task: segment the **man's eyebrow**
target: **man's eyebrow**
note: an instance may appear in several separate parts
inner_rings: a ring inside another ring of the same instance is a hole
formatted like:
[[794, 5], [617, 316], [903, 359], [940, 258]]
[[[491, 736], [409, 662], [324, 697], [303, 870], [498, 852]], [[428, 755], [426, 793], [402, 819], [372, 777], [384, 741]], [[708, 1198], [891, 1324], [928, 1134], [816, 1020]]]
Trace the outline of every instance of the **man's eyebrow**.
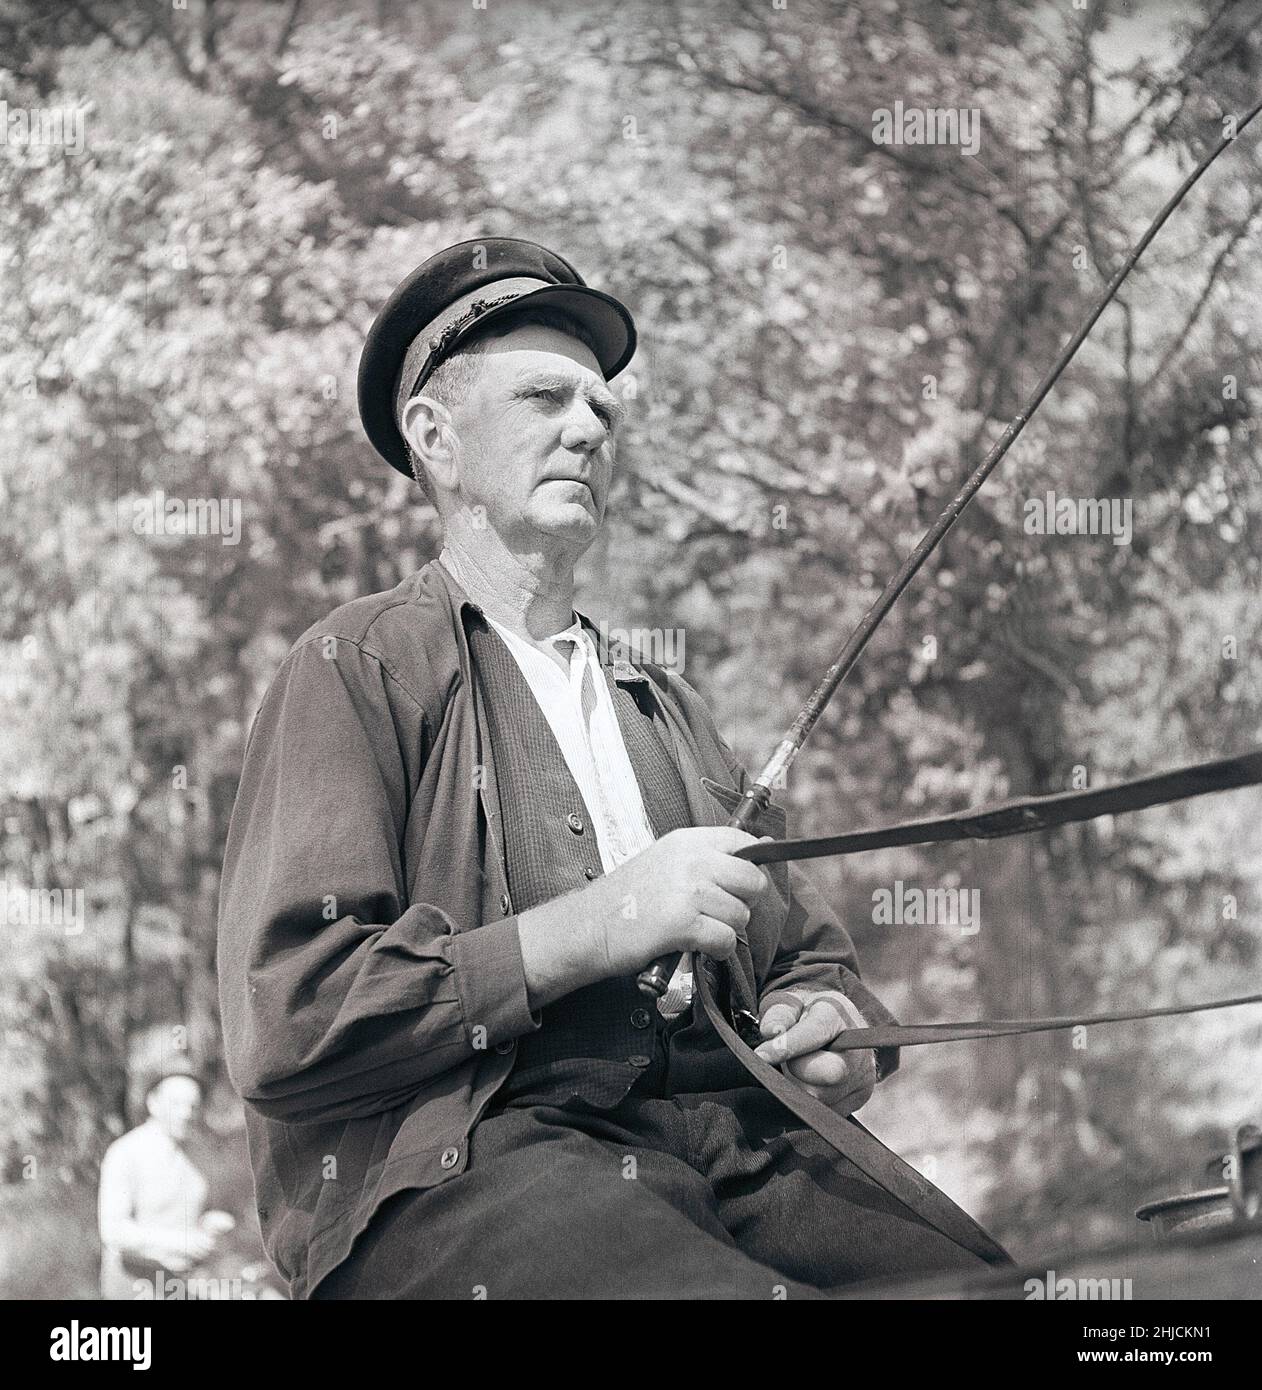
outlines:
[[[518, 388], [527, 385], [535, 388], [568, 391], [576, 390], [576, 382], [564, 373], [536, 370], [525, 371], [517, 380]], [[627, 409], [605, 386], [593, 385], [579, 388], [589, 402], [598, 404], [607, 411], [615, 422], [621, 423], [626, 417]]]

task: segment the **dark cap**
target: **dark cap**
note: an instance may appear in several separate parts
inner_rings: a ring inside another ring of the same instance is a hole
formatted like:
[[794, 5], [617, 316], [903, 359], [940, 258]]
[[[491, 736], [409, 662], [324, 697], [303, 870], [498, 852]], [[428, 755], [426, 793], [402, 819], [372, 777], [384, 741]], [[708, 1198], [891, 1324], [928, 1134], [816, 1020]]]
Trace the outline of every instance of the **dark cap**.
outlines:
[[395, 289], [371, 326], [361, 356], [358, 375], [358, 406], [364, 429], [379, 454], [398, 471], [412, 475], [407, 447], [398, 426], [402, 408], [445, 357], [473, 331], [498, 318], [525, 308], [556, 308], [584, 325], [592, 336], [599, 365], [607, 381], [624, 368], [634, 353], [637, 333], [630, 312], [614, 297], [588, 287], [569, 262], [535, 243], [514, 238], [482, 238], [455, 244], [423, 262]]

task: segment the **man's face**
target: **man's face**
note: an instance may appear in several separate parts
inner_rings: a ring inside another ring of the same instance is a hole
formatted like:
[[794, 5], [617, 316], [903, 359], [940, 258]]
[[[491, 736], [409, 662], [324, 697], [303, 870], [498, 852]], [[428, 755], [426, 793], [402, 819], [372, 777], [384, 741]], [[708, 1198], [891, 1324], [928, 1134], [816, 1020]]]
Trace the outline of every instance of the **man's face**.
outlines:
[[148, 1094], [147, 1105], [149, 1113], [168, 1136], [177, 1141], [189, 1136], [201, 1108], [201, 1090], [197, 1081], [190, 1077], [177, 1075], [165, 1078]]
[[484, 507], [489, 524], [508, 542], [529, 547], [547, 537], [580, 555], [595, 537], [603, 519], [612, 473], [615, 431], [625, 412], [605, 383], [594, 354], [576, 339], [554, 329], [529, 324], [488, 342], [477, 360], [479, 371], [466, 399], [452, 410], [452, 423], [459, 440], [459, 487], [464, 507]]

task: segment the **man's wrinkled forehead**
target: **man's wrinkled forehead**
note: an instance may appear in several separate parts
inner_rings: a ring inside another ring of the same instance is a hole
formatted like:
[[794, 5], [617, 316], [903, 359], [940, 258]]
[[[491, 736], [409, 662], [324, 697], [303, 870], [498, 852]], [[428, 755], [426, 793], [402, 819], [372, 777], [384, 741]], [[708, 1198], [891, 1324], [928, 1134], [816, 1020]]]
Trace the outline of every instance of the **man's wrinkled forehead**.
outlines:
[[604, 408], [615, 422], [621, 422], [625, 416], [625, 408], [604, 383], [602, 377], [567, 369], [558, 369], [558, 364], [541, 361], [537, 365], [523, 367], [514, 373], [511, 382], [511, 389], [554, 390], [567, 393], [577, 387], [590, 403]]
[[484, 350], [487, 356], [501, 359], [497, 364], [497, 383], [514, 392], [524, 388], [567, 391], [581, 390], [590, 402], [601, 404], [617, 422], [625, 417], [626, 409], [606, 384], [594, 354], [582, 343], [558, 332], [547, 329], [548, 341], [530, 341], [526, 336], [531, 330], [525, 329], [490, 341]]
[[487, 337], [479, 346], [480, 354], [489, 357], [512, 357], [515, 365], [526, 358], [564, 358], [604, 382], [596, 355], [580, 340], [559, 329], [539, 324], [526, 324], [499, 335]]

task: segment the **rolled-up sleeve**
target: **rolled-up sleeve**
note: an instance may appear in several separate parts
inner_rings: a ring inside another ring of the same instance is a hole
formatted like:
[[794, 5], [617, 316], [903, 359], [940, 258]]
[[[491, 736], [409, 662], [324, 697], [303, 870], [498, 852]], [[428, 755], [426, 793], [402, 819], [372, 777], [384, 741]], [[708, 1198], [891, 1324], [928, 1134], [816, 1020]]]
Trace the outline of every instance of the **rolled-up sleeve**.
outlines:
[[[487, 924], [456, 923], [436, 905], [408, 902], [403, 856], [412, 778], [403, 749], [422, 759], [429, 747], [429, 721], [422, 705], [373, 654], [351, 640], [315, 638], [292, 651], [269, 689], [252, 728], [226, 850], [219, 913], [220, 996], [229, 1076], [242, 1096], [268, 1117], [298, 1123], [361, 1118], [402, 1104], [439, 1074], [539, 1025], [529, 1006], [515, 915]], [[444, 833], [437, 816], [424, 833]]]

